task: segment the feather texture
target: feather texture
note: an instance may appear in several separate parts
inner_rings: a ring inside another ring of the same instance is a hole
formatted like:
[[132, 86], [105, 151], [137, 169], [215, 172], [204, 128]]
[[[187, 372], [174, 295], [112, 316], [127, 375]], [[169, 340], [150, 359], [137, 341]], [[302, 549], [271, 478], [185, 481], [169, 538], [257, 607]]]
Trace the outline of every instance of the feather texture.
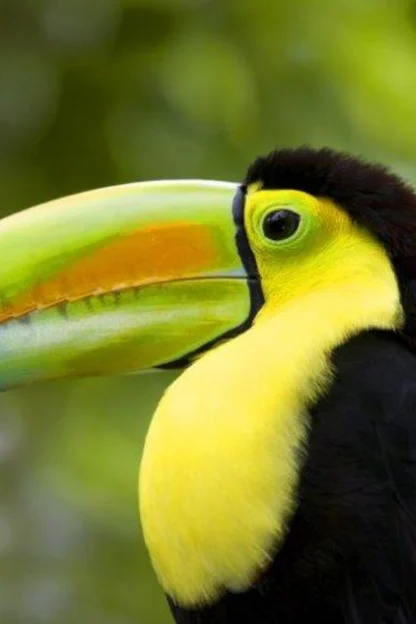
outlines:
[[227, 594], [213, 606], [199, 610], [183, 610], [171, 604], [177, 624], [303, 624], [310, 620], [311, 615], [322, 624], [408, 624], [416, 622], [416, 427], [416, 359], [411, 351], [397, 341], [394, 334], [380, 331], [363, 333], [337, 349], [333, 355], [335, 380], [328, 395], [317, 403], [311, 414], [313, 421], [308, 447], [308, 458], [303, 470], [299, 492], [299, 507], [291, 523], [287, 539], [268, 570], [255, 587], [243, 594]]

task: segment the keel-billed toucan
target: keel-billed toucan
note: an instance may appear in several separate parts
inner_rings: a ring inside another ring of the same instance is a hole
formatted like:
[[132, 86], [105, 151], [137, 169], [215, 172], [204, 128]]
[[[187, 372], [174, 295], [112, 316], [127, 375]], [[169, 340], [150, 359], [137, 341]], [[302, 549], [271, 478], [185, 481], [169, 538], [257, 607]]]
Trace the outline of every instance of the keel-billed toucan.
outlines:
[[282, 624], [315, 621], [334, 624], [416, 623], [416, 195], [409, 186], [386, 169], [328, 149], [278, 150], [253, 162], [241, 185], [199, 181], [177, 181], [134, 184], [83, 193], [25, 211], [0, 221], [0, 383], [3, 389], [42, 378], [119, 373], [172, 366], [186, 368], [162, 397], [148, 432], [140, 471], [139, 488], [141, 520], [152, 562], [177, 622], [193, 624]]

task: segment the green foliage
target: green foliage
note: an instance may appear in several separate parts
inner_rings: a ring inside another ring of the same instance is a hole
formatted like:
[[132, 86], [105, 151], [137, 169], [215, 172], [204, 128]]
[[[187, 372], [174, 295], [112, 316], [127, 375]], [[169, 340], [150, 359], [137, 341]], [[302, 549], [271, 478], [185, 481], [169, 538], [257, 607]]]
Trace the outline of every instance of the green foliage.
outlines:
[[[151, 178], [194, 177], [239, 180], [253, 156], [276, 145], [327, 144], [380, 159], [415, 181], [416, 135], [416, 6], [412, 0], [102, 0], [0, 0], [0, 211], [2, 215], [68, 193], [104, 185]], [[138, 528], [136, 493], [137, 466], [147, 424], [157, 399], [172, 376], [162, 375], [48, 384], [0, 396], [0, 621], [4, 624], [134, 624], [161, 624], [169, 621], [164, 600], [153, 576]]]

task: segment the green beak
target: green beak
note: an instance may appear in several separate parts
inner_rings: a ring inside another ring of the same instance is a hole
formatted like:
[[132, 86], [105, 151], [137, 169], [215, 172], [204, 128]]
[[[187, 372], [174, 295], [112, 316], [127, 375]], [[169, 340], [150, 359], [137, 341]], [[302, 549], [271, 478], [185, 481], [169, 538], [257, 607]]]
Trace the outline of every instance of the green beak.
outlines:
[[182, 363], [219, 340], [237, 332], [249, 319], [251, 306], [248, 277], [238, 252], [232, 206], [236, 184], [204, 181], [165, 181], [139, 183], [96, 190], [68, 197], [23, 211], [0, 221], [0, 385], [2, 389], [45, 378], [118, 374]]

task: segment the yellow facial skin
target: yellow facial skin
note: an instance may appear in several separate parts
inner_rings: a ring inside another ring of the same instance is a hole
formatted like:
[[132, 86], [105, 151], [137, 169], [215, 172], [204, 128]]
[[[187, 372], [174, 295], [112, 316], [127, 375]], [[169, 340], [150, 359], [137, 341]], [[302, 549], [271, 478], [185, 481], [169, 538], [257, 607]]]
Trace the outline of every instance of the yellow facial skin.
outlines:
[[[298, 299], [316, 290], [336, 288], [341, 291], [352, 286], [352, 275], [356, 276], [354, 282], [358, 287], [358, 282], [378, 280], [378, 270], [380, 263], [384, 263], [386, 254], [383, 248], [374, 241], [372, 236], [353, 223], [347, 213], [327, 199], [319, 199], [300, 191], [288, 191], [258, 190], [254, 187], [248, 191], [246, 203], [246, 228], [251, 247], [256, 259], [266, 304], [261, 315], [275, 310], [293, 299]], [[295, 211], [301, 218], [299, 229], [291, 239], [279, 241], [268, 240], [263, 236], [262, 227], [265, 216], [277, 209], [287, 209]], [[384, 279], [383, 271], [380, 279]]]
[[[285, 536], [290, 518], [296, 509], [296, 493], [300, 472], [299, 451], [307, 442], [309, 422], [308, 407], [327, 391], [331, 383], [331, 350], [353, 335], [367, 328], [399, 328], [402, 318], [398, 286], [389, 260], [381, 245], [329, 200], [319, 199], [297, 191], [268, 191], [254, 186], [247, 191], [245, 213], [245, 226], [251, 250], [255, 257], [266, 302], [248, 331], [204, 355], [180, 376], [168, 390], [158, 406], [148, 434], [140, 473], [140, 507], [144, 534], [156, 572], [164, 590], [181, 606], [196, 607], [215, 601], [226, 591], [240, 592], [249, 588], [275, 555]], [[295, 210], [300, 216], [300, 227], [291, 238], [281, 241], [266, 239], [262, 225], [269, 211], [283, 209]]]

